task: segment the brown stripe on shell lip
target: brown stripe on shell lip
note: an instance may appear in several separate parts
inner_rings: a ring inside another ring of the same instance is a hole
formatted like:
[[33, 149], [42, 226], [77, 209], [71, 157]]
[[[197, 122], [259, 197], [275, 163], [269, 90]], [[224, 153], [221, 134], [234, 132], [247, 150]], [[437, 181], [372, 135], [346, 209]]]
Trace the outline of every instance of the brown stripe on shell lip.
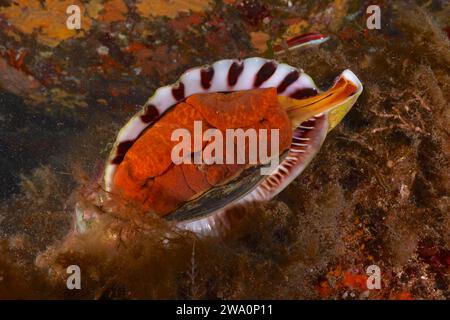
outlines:
[[185, 99], [185, 90], [183, 82], [179, 82], [178, 84], [173, 87], [172, 88], [172, 95], [175, 99], [175, 100], [179, 101]]
[[144, 114], [140, 116], [141, 120], [145, 123], [150, 123], [155, 120], [159, 117], [159, 112], [155, 106], [151, 104], [150, 104], [145, 107], [145, 112]]
[[285, 77], [282, 82], [278, 85], [277, 89], [277, 93], [279, 94], [284, 92], [288, 86], [289, 86], [293, 83], [300, 77], [300, 73], [296, 70], [292, 71], [288, 74]]
[[297, 90], [288, 96], [292, 97], [290, 98], [298, 99], [302, 99], [312, 97], [317, 95], [318, 94], [317, 89], [313, 88], [302, 88]]
[[254, 82], [254, 87], [258, 88], [259, 87], [260, 87], [262, 83], [269, 79], [275, 72], [277, 68], [277, 66], [274, 62], [270, 61], [264, 64], [259, 70], [256, 75]]
[[211, 82], [214, 76], [214, 68], [209, 66], [210, 67], [203, 68], [201, 71], [201, 84], [204, 89], [209, 89], [211, 86]]
[[120, 164], [123, 160], [127, 151], [131, 148], [135, 141], [136, 140], [128, 140], [121, 142], [117, 147], [116, 151], [116, 155], [111, 162], [116, 165]]
[[238, 79], [244, 68], [244, 63], [242, 62], [233, 62], [230, 67], [228, 72], [228, 76], [227, 78], [229, 87], [230, 86], [234, 86], [237, 82]]

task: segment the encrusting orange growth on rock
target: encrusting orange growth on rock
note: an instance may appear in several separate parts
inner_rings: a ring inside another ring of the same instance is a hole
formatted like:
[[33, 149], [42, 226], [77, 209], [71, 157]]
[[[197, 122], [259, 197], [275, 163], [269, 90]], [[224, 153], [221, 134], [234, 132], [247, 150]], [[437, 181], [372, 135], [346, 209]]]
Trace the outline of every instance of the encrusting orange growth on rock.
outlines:
[[[268, 145], [270, 145], [270, 129], [279, 129], [279, 149], [280, 153], [289, 147], [292, 135], [290, 121], [285, 111], [278, 102], [276, 88], [250, 90], [226, 94], [222, 93], [196, 94], [179, 103], [165, 114], [135, 142], [125, 155], [123, 162], [119, 165], [114, 178], [114, 187], [116, 192], [123, 196], [126, 200], [138, 203], [147, 211], [152, 211], [160, 215], [168, 214], [189, 200], [199, 196], [213, 186], [225, 183], [248, 167], [248, 163], [242, 164], [225, 164], [225, 150], [223, 154], [223, 164], [173, 164], [171, 157], [172, 149], [180, 142], [171, 140], [172, 132], [177, 129], [183, 128], [188, 130], [191, 134], [191, 153], [202, 151], [194, 148], [194, 121], [201, 121], [203, 132], [214, 127], [222, 132], [224, 139], [223, 144], [225, 149], [226, 143], [224, 133], [226, 129], [267, 129]], [[206, 147], [212, 141], [203, 141], [201, 148]], [[246, 142], [246, 161], [248, 162], [248, 146]]]

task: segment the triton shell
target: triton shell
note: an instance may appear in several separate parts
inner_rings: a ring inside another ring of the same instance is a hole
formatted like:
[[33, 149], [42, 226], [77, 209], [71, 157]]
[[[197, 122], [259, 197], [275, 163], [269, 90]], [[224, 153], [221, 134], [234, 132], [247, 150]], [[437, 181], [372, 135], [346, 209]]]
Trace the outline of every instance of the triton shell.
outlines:
[[[176, 83], [159, 88], [138, 113], [120, 130], [106, 165], [103, 176], [104, 189], [110, 193], [113, 189], [113, 179], [118, 167], [123, 160], [127, 152], [146, 129], [153, 125], [165, 112], [178, 103], [183, 101], [191, 95], [201, 93], [230, 92], [260, 88], [276, 88], [278, 95], [299, 99], [315, 96], [320, 92], [311, 77], [302, 70], [283, 63], [258, 57], [243, 59], [228, 59], [218, 61], [212, 64], [187, 70]], [[356, 91], [344, 101], [337, 111], [327, 112], [317, 115], [304, 122], [294, 130], [293, 137], [289, 151], [276, 169], [269, 175], [262, 178], [249, 188], [243, 190], [229, 202], [221, 202], [219, 197], [210, 201], [211, 206], [206, 214], [202, 213], [202, 206], [194, 204], [187, 208], [183, 214], [175, 215], [180, 227], [203, 233], [230, 226], [230, 218], [227, 214], [227, 210], [231, 207], [255, 201], [268, 201], [280, 192], [301, 173], [319, 150], [327, 134], [342, 118], [355, 102], [362, 90], [362, 85], [356, 76], [349, 70], [345, 70], [340, 77], [354, 84]]]

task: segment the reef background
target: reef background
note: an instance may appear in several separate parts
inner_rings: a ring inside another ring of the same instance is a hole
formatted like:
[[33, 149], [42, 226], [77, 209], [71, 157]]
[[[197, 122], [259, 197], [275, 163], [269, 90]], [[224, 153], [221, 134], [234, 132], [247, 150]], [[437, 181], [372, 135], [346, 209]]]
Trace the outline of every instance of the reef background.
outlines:
[[[450, 9], [447, 1], [251, 1], [174, 0], [168, 4], [162, 0], [142, 1], [117, 0], [69, 1], [0, 0], [0, 295], [1, 299], [24, 298], [180, 298], [355, 299], [449, 299], [450, 234], [449, 194], [450, 142], [449, 136], [450, 60], [449, 26]], [[302, 68], [324, 89], [345, 67], [353, 70], [364, 83], [364, 92], [346, 118], [328, 137], [321, 151], [304, 173], [273, 201], [255, 208], [241, 227], [224, 239], [199, 239], [192, 234], [180, 232], [156, 218], [151, 227], [104, 217], [102, 226], [82, 236], [71, 234], [74, 202], [83, 198], [83, 193], [103, 162], [117, 131], [158, 86], [175, 81], [184, 70], [220, 59], [259, 55], [271, 57], [273, 44], [308, 31], [319, 31], [332, 37], [318, 48], [293, 52], [277, 59]], [[65, 10], [69, 4], [79, 4], [82, 9], [82, 30], [75, 32], [65, 28]], [[78, 264], [82, 271], [82, 290], [67, 291], [65, 267]], [[367, 30], [365, 8], [370, 4], [381, 5], [382, 30]], [[372, 264], [379, 265], [382, 273], [382, 290], [367, 290], [365, 269]], [[121, 241], [123, 233], [133, 241]], [[171, 236], [170, 246], [163, 241]]]

